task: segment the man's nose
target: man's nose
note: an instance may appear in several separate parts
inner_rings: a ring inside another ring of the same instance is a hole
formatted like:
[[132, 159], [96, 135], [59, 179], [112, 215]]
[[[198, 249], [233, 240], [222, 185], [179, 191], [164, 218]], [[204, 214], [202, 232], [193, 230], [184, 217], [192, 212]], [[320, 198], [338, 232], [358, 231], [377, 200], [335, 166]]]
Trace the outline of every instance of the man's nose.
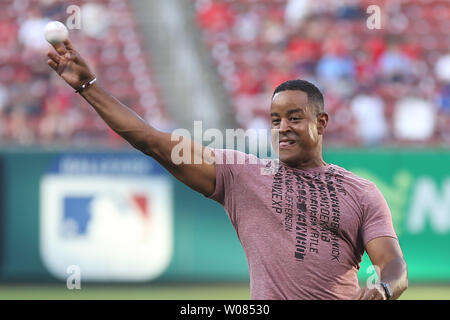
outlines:
[[289, 129], [289, 124], [287, 120], [288, 119], [281, 119], [280, 124], [280, 128], [279, 126], [280, 132], [285, 132], [289, 130], [290, 128]]

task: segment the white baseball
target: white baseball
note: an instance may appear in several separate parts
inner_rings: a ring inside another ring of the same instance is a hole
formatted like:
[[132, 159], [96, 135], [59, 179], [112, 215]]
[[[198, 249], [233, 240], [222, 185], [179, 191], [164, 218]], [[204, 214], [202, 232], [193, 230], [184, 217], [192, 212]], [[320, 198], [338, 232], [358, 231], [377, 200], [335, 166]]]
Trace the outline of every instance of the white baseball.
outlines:
[[52, 44], [57, 44], [63, 42], [68, 39], [68, 30], [64, 24], [58, 21], [52, 21], [48, 23], [47, 24], [44, 29], [44, 34], [47, 41]]

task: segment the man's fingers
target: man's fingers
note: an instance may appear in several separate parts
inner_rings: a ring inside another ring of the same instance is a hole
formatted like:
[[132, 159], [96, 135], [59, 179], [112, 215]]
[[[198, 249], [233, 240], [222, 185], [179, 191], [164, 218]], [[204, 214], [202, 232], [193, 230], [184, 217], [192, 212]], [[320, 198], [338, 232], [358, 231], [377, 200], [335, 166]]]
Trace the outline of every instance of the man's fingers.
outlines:
[[47, 62], [50, 67], [56, 71], [58, 66], [58, 64], [54, 61], [51, 59], [50, 58]]
[[368, 290], [366, 291], [365, 291], [363, 295], [360, 299], [361, 300], [372, 300], [373, 297], [375, 293], [373, 290]]
[[357, 294], [351, 299], [354, 300], [360, 300], [363, 295], [364, 295], [364, 291], [363, 290], [359, 290]]
[[60, 55], [64, 55], [67, 51], [65, 45], [62, 43], [58, 43], [56, 44], [52, 44], [52, 45], [58, 53]]
[[55, 53], [51, 51], [49, 51], [47, 55], [48, 55], [48, 57], [56, 63], [59, 63], [60, 61], [60, 57]]
[[360, 300], [384, 300], [385, 298], [382, 292], [377, 288], [371, 288], [373, 289], [366, 290]]
[[68, 39], [64, 41], [64, 44], [67, 50], [74, 50], [73, 46], [69, 39]]
[[365, 289], [362, 289], [358, 298], [360, 300], [372, 300], [375, 296], [377, 290], [375, 289], [363, 288]]
[[386, 298], [384, 292], [381, 290], [385, 290], [381, 288], [376, 288], [376, 293], [375, 291], [373, 299], [376, 300], [386, 300]]

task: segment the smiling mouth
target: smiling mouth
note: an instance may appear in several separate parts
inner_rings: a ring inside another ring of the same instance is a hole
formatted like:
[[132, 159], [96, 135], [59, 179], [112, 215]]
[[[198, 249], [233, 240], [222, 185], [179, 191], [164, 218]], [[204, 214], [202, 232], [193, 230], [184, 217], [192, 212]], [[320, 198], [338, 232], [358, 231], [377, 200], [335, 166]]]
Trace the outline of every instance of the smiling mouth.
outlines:
[[286, 149], [291, 147], [296, 144], [295, 140], [283, 140], [285, 141], [280, 141], [279, 144], [280, 149]]

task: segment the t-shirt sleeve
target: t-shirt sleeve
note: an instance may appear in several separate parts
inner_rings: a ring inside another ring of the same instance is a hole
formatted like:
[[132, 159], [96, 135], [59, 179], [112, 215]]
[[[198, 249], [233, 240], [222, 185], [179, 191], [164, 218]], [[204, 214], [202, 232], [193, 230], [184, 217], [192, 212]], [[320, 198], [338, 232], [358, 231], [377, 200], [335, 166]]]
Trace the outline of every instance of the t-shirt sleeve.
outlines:
[[214, 200], [223, 205], [225, 205], [226, 195], [226, 191], [229, 190], [229, 186], [232, 185], [234, 178], [233, 172], [231, 169], [231, 167], [226, 165], [227, 161], [226, 160], [227, 154], [227, 150], [219, 149], [213, 149], [214, 154], [215, 158], [215, 167], [216, 175], [215, 188], [214, 193], [207, 197]]
[[213, 199], [226, 207], [227, 201], [231, 196], [232, 188], [240, 172], [245, 171], [247, 162], [251, 156], [245, 153], [229, 149], [212, 149], [214, 153], [215, 159], [216, 180], [214, 193], [207, 198]]
[[242, 183], [241, 173], [245, 173], [248, 168], [247, 164], [251, 160], [256, 162], [257, 158], [251, 155], [241, 152], [229, 149], [213, 149], [215, 157], [215, 165], [216, 175], [215, 190], [208, 198], [214, 200], [223, 205], [233, 225], [235, 225], [237, 220], [237, 213], [235, 209], [235, 200], [234, 194], [237, 184]]
[[397, 238], [392, 221], [391, 211], [383, 195], [374, 183], [369, 186], [368, 192], [365, 195], [365, 199], [363, 209], [363, 214], [362, 237], [364, 247], [366, 247], [367, 243], [376, 238], [381, 237], [388, 237]]

